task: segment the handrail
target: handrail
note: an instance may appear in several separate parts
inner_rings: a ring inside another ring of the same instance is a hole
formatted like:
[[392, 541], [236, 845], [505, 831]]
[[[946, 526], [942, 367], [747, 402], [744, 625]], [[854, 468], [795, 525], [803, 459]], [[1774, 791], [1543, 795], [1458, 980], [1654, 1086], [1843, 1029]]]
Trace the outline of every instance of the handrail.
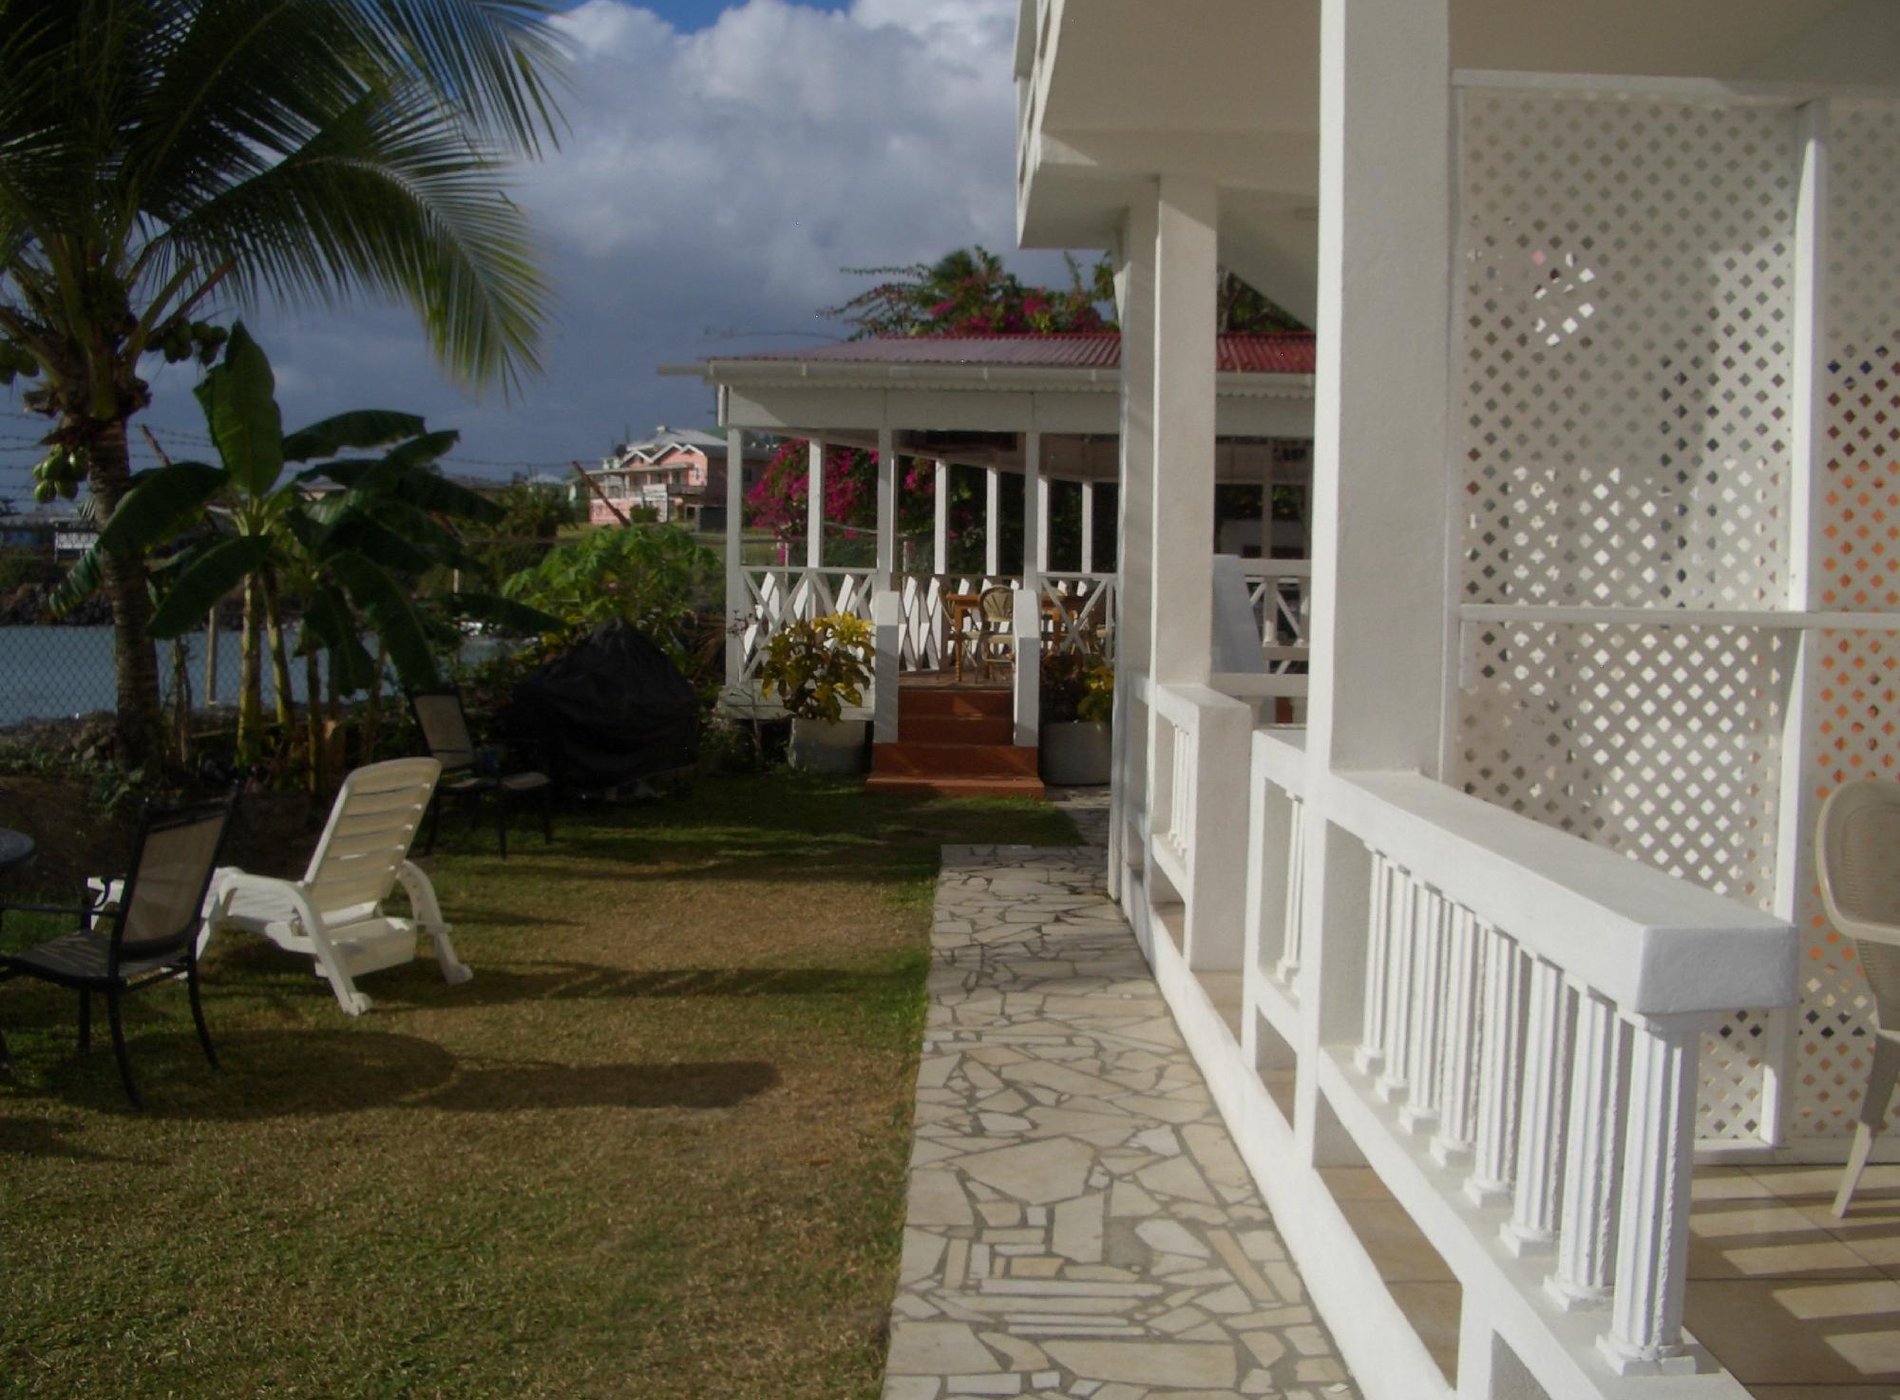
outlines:
[[1354, 772], [1332, 775], [1324, 802], [1329, 818], [1487, 923], [1507, 929], [1527, 949], [1632, 1013], [1655, 1015], [1789, 1004], [1794, 998], [1798, 955], [1790, 924], [1414, 773]]

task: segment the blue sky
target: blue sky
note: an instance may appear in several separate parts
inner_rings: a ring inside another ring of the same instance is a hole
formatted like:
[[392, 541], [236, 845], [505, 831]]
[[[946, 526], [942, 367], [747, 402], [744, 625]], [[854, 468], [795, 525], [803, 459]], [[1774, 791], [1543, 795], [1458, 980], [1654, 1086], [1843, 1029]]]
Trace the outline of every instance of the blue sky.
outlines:
[[[553, 157], [516, 173], [511, 194], [529, 213], [556, 296], [543, 376], [514, 401], [466, 395], [438, 372], [407, 310], [359, 305], [299, 314], [270, 306], [217, 308], [224, 319], [240, 314], [272, 359], [288, 427], [354, 408], [383, 407], [424, 414], [431, 426], [462, 432], [450, 469], [491, 477], [597, 459], [622, 440], [648, 436], [657, 425], [712, 427], [713, 394], [696, 380], [658, 377], [658, 365], [836, 339], [841, 326], [818, 315], [867, 284], [842, 268], [915, 263], [978, 241], [1002, 253], [1030, 280], [1060, 281], [1064, 271], [1056, 254], [1014, 254], [1013, 89], [1009, 66], [1017, 0], [751, 0], [725, 7], [706, 0], [585, 0], [559, 18], [578, 54], [566, 111], [573, 130]], [[190, 367], [150, 365], [155, 405], [139, 418], [174, 458], [207, 452]], [[24, 500], [39, 422], [20, 415], [17, 398], [0, 400], [0, 496]], [[136, 429], [135, 455], [152, 460]]]

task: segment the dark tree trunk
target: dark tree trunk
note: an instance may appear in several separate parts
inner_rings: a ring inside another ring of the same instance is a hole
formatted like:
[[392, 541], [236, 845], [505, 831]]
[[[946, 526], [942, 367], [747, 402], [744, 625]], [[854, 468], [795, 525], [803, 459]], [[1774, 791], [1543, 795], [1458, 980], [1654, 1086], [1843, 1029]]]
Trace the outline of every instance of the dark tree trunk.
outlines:
[[[104, 572], [105, 586], [113, 617], [115, 669], [117, 693], [117, 735], [122, 758], [128, 767], [137, 767], [160, 756], [162, 736], [159, 675], [155, 644], [147, 632], [152, 608], [144, 558], [106, 558]], [[100, 525], [109, 519], [125, 491], [130, 472], [125, 421], [102, 424], [86, 446], [89, 486], [97, 504]]]

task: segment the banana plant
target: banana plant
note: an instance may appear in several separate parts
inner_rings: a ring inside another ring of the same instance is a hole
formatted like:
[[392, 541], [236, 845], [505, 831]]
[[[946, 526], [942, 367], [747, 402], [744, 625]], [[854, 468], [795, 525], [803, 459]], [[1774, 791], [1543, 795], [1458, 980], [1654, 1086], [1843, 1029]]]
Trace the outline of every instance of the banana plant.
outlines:
[[[345, 413], [285, 434], [268, 358], [240, 322], [234, 326], [222, 361], [206, 373], [196, 391], [219, 462], [176, 461], [137, 475], [89, 552], [76, 564], [54, 597], [55, 609], [70, 607], [101, 584], [110, 558], [142, 555], [182, 536], [187, 541], [160, 576], [162, 590], [147, 630], [160, 640], [192, 631], [223, 598], [240, 590], [244, 601], [238, 731], [239, 761], [255, 761], [262, 744], [262, 635], [274, 673], [277, 722], [287, 730], [290, 723], [290, 667], [283, 622], [287, 592], [303, 606], [298, 652], [327, 651], [334, 695], [380, 687], [380, 667], [362, 643], [363, 631], [373, 631], [405, 686], [426, 687], [439, 679], [431, 624], [415, 601], [416, 584], [430, 569], [474, 566], [452, 522], [488, 520], [500, 512], [484, 497], [443, 478], [432, 464], [459, 439], [454, 431], [430, 432], [418, 416], [376, 409]], [[444, 600], [450, 612], [537, 630], [550, 620], [531, 609], [483, 594], [451, 594]], [[310, 489], [321, 478], [339, 488], [319, 496]]]

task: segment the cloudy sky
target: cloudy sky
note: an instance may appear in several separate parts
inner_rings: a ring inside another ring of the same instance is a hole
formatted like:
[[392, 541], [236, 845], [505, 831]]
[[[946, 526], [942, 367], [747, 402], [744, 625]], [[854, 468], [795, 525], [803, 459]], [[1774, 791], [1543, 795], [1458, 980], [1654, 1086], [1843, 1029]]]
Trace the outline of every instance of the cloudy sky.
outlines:
[[[261, 308], [244, 314], [275, 363], [287, 426], [355, 407], [411, 410], [463, 434], [450, 468], [487, 476], [599, 458], [620, 440], [647, 436], [656, 425], [711, 427], [712, 394], [695, 379], [659, 378], [655, 367], [714, 355], [822, 344], [844, 328], [815, 314], [869, 284], [842, 268], [920, 262], [976, 241], [993, 248], [1031, 280], [1060, 280], [1058, 258], [1013, 254], [1013, 0], [752, 0], [724, 6], [713, 0], [584, 0], [558, 20], [577, 50], [561, 150], [516, 174], [514, 196], [532, 215], [557, 295], [544, 375], [513, 402], [466, 397], [437, 371], [407, 311], [364, 307], [292, 317]], [[156, 405], [143, 419], [174, 455], [203, 452], [190, 368], [152, 366]], [[0, 496], [23, 491], [32, 426], [16, 417], [0, 430]]]

